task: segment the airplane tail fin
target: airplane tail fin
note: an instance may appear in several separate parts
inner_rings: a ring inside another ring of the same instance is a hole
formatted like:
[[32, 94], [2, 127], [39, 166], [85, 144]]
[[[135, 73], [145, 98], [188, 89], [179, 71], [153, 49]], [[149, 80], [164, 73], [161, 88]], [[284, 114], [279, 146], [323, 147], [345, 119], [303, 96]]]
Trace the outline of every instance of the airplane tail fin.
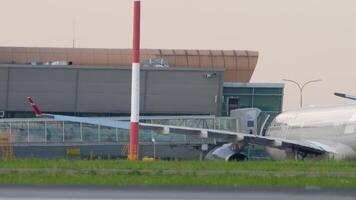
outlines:
[[38, 107], [33, 100], [32, 97], [27, 97], [28, 103], [30, 103], [35, 113], [35, 116], [38, 117], [42, 117], [42, 113]]

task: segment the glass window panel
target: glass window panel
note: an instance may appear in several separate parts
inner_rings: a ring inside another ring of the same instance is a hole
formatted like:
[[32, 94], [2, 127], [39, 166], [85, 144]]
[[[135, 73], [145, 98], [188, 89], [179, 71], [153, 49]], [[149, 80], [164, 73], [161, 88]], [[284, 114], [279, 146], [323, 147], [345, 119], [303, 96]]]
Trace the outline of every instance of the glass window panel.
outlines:
[[151, 120], [151, 123], [155, 124], [168, 125], [169, 125], [169, 120], [165, 119], [161, 120], [162, 119], [155, 119]]
[[282, 97], [280, 96], [254, 96], [254, 107], [256, 107], [262, 110], [263, 111], [280, 111], [281, 109], [282, 101]]
[[251, 94], [253, 93], [253, 89], [251, 88], [239, 88], [235, 87], [237, 88], [231, 87], [224, 87], [223, 92], [224, 95], [229, 94], [237, 94], [235, 95], [242, 94]]
[[224, 97], [224, 100], [222, 104], [222, 114], [223, 116], [227, 116], [227, 97]]
[[214, 127], [214, 119], [208, 119], [204, 120], [204, 123], [203, 128], [209, 129], [213, 129]]
[[130, 138], [130, 134], [129, 131], [130, 130], [120, 129], [115, 130], [117, 131], [118, 137], [118, 141], [121, 142], [129, 142]]
[[151, 131], [141, 130], [140, 129], [139, 140], [141, 142], [152, 142], [152, 136]]
[[217, 118], [216, 121], [215, 129], [219, 130], [236, 131], [237, 129], [236, 124], [237, 126], [237, 122], [236, 119], [228, 118]]
[[283, 88], [255, 88], [255, 94], [281, 94], [279, 95], [283, 94]]
[[48, 121], [47, 124], [47, 142], [51, 142], [55, 143], [62, 142], [63, 140], [63, 122], [61, 121]]
[[173, 120], [170, 120], [169, 123], [170, 125], [175, 126], [185, 126], [185, 120], [183, 119], [177, 119]]
[[81, 136], [80, 123], [74, 122], [65, 122], [64, 125], [64, 136], [65, 142], [76, 142], [81, 141]]
[[28, 126], [27, 122], [14, 122], [12, 123], [11, 124], [11, 130], [12, 138], [13, 142], [17, 142], [21, 143], [23, 142], [27, 142], [28, 134], [27, 135], [28, 131], [27, 130]]
[[82, 131], [83, 137], [83, 141], [88, 142], [98, 142], [98, 127], [97, 125], [87, 124], [82, 124]]
[[45, 122], [41, 121], [42, 122], [39, 121], [35, 122], [29, 122], [29, 141], [32, 142], [45, 142]]
[[248, 108], [252, 107], [252, 96], [239, 96], [240, 100], [240, 108]]
[[116, 142], [116, 130], [115, 128], [105, 127], [100, 127], [100, 141], [103, 142]]

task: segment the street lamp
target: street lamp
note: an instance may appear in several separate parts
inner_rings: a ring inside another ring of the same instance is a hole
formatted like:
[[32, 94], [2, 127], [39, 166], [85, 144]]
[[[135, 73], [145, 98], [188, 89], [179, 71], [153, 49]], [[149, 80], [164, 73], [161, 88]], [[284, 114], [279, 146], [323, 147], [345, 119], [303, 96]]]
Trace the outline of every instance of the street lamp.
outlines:
[[156, 141], [154, 137], [153, 136], [151, 140], [153, 144], [153, 157], [155, 161], [156, 158]]
[[296, 81], [288, 79], [282, 79], [282, 80], [287, 82], [291, 82], [297, 85], [300, 91], [300, 106], [302, 109], [303, 103], [303, 90], [305, 86], [311, 83], [318, 82], [322, 81], [322, 79], [311, 80], [306, 82], [303, 84], [301, 84]]

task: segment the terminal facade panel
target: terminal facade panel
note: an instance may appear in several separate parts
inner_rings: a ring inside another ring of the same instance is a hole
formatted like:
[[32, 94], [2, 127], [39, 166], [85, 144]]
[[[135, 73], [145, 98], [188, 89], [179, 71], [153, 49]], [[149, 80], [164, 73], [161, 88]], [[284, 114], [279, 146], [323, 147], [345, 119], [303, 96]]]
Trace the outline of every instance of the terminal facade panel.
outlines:
[[[0, 81], [2, 83], [0, 89], [1, 94], [0, 105], [0, 110], [5, 111], [7, 117], [28, 117], [33, 116], [31, 109], [26, 102], [26, 96], [32, 96], [36, 100], [44, 112], [65, 114], [81, 116], [117, 116], [128, 115], [130, 112], [130, 103], [131, 69], [122, 67], [62, 66], [42, 66], [20, 65], [0, 65], [1, 74]], [[141, 113], [144, 115], [179, 115], [186, 114], [192, 115], [196, 114], [213, 115], [220, 115], [221, 111], [221, 101], [223, 86], [223, 79], [224, 73], [222, 69], [157, 68], [142, 68], [141, 77]]]

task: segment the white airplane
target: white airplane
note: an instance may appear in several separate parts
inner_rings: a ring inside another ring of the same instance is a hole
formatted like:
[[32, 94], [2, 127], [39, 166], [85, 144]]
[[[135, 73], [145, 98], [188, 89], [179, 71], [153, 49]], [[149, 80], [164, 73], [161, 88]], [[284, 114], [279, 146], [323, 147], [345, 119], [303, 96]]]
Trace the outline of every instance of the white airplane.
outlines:
[[[199, 138], [207, 138], [222, 139], [230, 142], [212, 149], [206, 156], [207, 159], [234, 160], [241, 160], [245, 157], [240, 153], [247, 144], [257, 144], [266, 146], [267, 152], [272, 159], [277, 160], [293, 160], [316, 159], [339, 160], [356, 160], [356, 103], [349, 105], [306, 108], [297, 110], [284, 112], [276, 117], [267, 130], [266, 136], [218, 130], [174, 126], [153, 124], [140, 123], [140, 129], [152, 130], [160, 134], [181, 134], [195, 136]], [[104, 119], [66, 116], [61, 115], [43, 114], [41, 112], [35, 104], [31, 97], [28, 97], [28, 101], [32, 106], [37, 117], [48, 117], [61, 120], [99, 125], [123, 129], [129, 129], [129, 122], [116, 121]], [[335, 95], [353, 99], [352, 96], [337, 93]]]

